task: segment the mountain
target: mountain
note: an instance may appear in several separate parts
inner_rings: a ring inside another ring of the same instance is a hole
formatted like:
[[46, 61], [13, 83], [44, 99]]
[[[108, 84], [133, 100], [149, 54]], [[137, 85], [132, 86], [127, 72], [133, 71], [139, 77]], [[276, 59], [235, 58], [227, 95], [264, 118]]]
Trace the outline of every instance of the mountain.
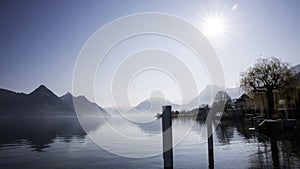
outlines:
[[234, 99], [238, 98], [243, 94], [243, 90], [240, 88], [228, 88], [224, 89], [216, 85], [207, 85], [204, 90], [201, 91], [198, 96], [197, 96], [193, 99], [188, 104], [184, 105], [175, 104], [168, 100], [166, 100], [162, 98], [156, 97], [145, 100], [141, 102], [136, 106], [135, 106], [133, 110], [137, 110], [143, 112], [150, 111], [157, 112], [161, 112], [162, 110], [162, 106], [165, 105], [171, 105], [173, 110], [193, 109], [198, 107], [203, 104], [208, 104], [210, 105], [213, 101], [217, 92], [223, 90], [225, 90], [232, 99]]
[[63, 101], [71, 107], [73, 107], [73, 95], [71, 93], [67, 92], [66, 94], [60, 97]]
[[143, 112], [156, 112], [158, 113], [162, 111], [162, 106], [166, 105], [170, 105], [172, 106], [172, 110], [181, 110], [181, 106], [177, 104], [172, 103], [171, 101], [163, 98], [157, 97], [153, 97], [149, 99], [147, 99], [141, 102], [136, 106], [132, 109]]
[[296, 72], [296, 74], [300, 73], [300, 64], [293, 66], [291, 69]]
[[[55, 114], [61, 112], [62, 112], [66, 115], [67, 114], [72, 114], [72, 108], [64, 103], [64, 101], [62, 100], [57, 96], [50, 90], [45, 86], [43, 84], [36, 89], [34, 91], [27, 95], [27, 99], [29, 99], [25, 102], [26, 104], [25, 106], [29, 108], [32, 112], [35, 112], [35, 114], [39, 114], [43, 113], [48, 114]], [[18, 103], [20, 104], [24, 104], [24, 102], [22, 103]]]
[[[100, 111], [103, 116], [109, 116], [109, 114], [106, 110], [99, 106], [97, 104], [90, 101], [86, 98], [87, 97], [81, 96], [75, 97], [70, 93], [69, 92], [59, 98], [64, 101], [65, 105], [66, 104], [75, 111], [76, 110], [77, 115], [82, 116], [98, 116]], [[76, 103], [74, 107], [74, 102]]]
[[[73, 96], [69, 93], [61, 97], [59, 97], [56, 95], [44, 85], [39, 86], [39, 87], [29, 94], [19, 93], [3, 89], [0, 89], [0, 115], [36, 115], [40, 116], [47, 115], [45, 116], [58, 115], [76, 115], [76, 112], [74, 110], [73, 100]], [[98, 107], [101, 111], [106, 111], [94, 103], [89, 102], [84, 96], [79, 97], [86, 103], [85, 106], [88, 107]]]
[[[82, 116], [98, 116], [100, 115], [99, 112], [104, 116], [109, 116], [109, 115], [106, 110], [99, 106], [95, 103], [89, 101], [86, 97], [82, 96], [75, 97], [73, 96], [69, 93], [68, 93], [60, 98], [66, 102], [69, 106], [76, 110], [77, 115]], [[74, 106], [74, 102], [76, 103]]]
[[200, 106], [200, 105], [205, 104], [211, 104], [213, 101], [217, 92], [222, 90], [227, 92], [229, 96], [233, 99], [240, 97], [243, 93], [243, 90], [240, 88], [229, 88], [223, 89], [223, 88], [216, 85], [207, 85], [204, 90], [201, 91], [199, 95], [194, 98], [191, 102], [184, 106], [187, 109], [193, 109]]
[[172, 110], [180, 110], [178, 111], [185, 109], [193, 109], [198, 107], [203, 104], [211, 104], [213, 101], [217, 92], [221, 90], [225, 90], [232, 99], [240, 97], [243, 93], [242, 89], [240, 88], [230, 88], [224, 89], [218, 86], [214, 85], [207, 85], [205, 89], [201, 91], [199, 95], [193, 99], [189, 104], [183, 105], [175, 104], [168, 100], [162, 98], [156, 97], [152, 97], [154, 98], [147, 99], [141, 102], [130, 111], [152, 112], [161, 112], [162, 110], [162, 106], [165, 105], [170, 105], [172, 106]]
[[71, 112], [69, 108], [65, 105], [63, 101], [51, 91], [43, 85], [41, 85], [36, 89], [32, 92], [28, 94], [20, 93], [18, 93], [11, 91], [3, 89], [0, 90], [0, 114], [3, 115], [24, 115], [28, 114], [37, 115], [53, 115], [58, 113], [59, 112], [65, 112], [65, 114], [69, 114]]
[[243, 92], [242, 88], [238, 87], [236, 88], [226, 88], [225, 90], [229, 96], [233, 99], [239, 98], [244, 92]]
[[[1, 114], [7, 113], [10, 112], [14, 112], [16, 111], [18, 107], [20, 107], [19, 103], [27, 101], [27, 96], [23, 93], [18, 93], [11, 91], [3, 89], [0, 89], [0, 110]], [[23, 107], [25, 106], [25, 102], [23, 106], [22, 104], [21, 107]], [[17, 105], [19, 106], [16, 106]]]
[[222, 88], [218, 86], [214, 85], [207, 85], [204, 90], [201, 91], [199, 95], [194, 98], [186, 107], [189, 109], [192, 108], [196, 108], [200, 106], [202, 104], [210, 104], [212, 103], [215, 96], [218, 91], [222, 90]]

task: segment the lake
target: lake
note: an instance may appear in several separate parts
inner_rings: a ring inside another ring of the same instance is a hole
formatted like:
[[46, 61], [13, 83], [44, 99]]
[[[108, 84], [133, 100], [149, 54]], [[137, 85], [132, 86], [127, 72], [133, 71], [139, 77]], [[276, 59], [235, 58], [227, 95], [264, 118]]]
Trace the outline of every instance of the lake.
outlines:
[[[89, 117], [81, 118], [79, 122], [84, 123], [84, 130], [81, 126], [76, 117], [0, 117], [0, 169], [27, 168], [34, 169], [61, 168], [85, 169], [90, 168], [109, 168], [113, 169], [122, 168], [163, 168], [161, 129], [161, 119], [155, 119], [148, 123], [137, 123], [131, 122], [119, 116], [114, 117], [96, 118]], [[249, 126], [241, 122], [236, 122], [222, 121], [217, 127], [213, 135], [214, 143], [214, 150], [215, 168], [299, 168], [300, 164], [300, 141], [299, 136], [286, 134], [280, 134], [275, 137], [271, 137], [252, 131], [248, 131]], [[182, 117], [173, 119], [173, 135], [175, 148], [173, 149], [174, 159], [174, 167], [183, 169], [202, 168], [208, 168], [207, 144], [205, 128], [204, 122], [197, 121], [193, 118]]]

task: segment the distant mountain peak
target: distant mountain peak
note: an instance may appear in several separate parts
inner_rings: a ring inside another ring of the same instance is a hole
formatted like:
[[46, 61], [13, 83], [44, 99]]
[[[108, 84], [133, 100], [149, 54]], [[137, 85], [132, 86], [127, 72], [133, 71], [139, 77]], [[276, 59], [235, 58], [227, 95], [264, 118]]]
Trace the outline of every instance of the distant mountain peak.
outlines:
[[34, 90], [34, 91], [29, 94], [30, 95], [44, 95], [57, 97], [53, 92], [44, 85], [40, 85], [39, 87]]
[[41, 85], [36, 89], [43, 90], [49, 90], [45, 85]]
[[179, 110], [181, 109], [181, 105], [175, 104], [170, 101], [170, 100], [160, 97], [153, 97], [146, 99], [138, 104], [138, 105], [133, 108], [134, 109], [145, 112], [146, 111], [150, 111], [160, 112], [162, 110], [162, 106], [167, 105], [171, 105], [173, 110]]
[[44, 85], [40, 85], [39, 87], [34, 90], [36, 91], [51, 91]]

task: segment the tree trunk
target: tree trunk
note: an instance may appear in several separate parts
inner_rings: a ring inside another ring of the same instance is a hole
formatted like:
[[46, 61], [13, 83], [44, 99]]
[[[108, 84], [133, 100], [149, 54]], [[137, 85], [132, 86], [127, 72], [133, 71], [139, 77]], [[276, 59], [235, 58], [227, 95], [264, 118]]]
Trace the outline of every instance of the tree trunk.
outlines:
[[274, 91], [270, 90], [267, 92], [268, 106], [268, 118], [271, 119], [273, 118], [274, 112], [274, 99], [273, 92]]

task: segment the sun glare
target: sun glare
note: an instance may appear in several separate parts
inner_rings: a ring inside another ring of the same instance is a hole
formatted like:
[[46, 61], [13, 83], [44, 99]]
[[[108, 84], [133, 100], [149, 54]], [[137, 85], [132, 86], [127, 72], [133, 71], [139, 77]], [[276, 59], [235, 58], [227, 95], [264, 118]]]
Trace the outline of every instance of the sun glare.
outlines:
[[219, 16], [220, 15], [215, 15], [213, 16], [208, 16], [204, 18], [203, 19], [200, 25], [201, 25], [201, 29], [205, 35], [206, 36], [209, 38], [221, 38], [226, 33], [227, 29], [227, 23], [225, 17]]

